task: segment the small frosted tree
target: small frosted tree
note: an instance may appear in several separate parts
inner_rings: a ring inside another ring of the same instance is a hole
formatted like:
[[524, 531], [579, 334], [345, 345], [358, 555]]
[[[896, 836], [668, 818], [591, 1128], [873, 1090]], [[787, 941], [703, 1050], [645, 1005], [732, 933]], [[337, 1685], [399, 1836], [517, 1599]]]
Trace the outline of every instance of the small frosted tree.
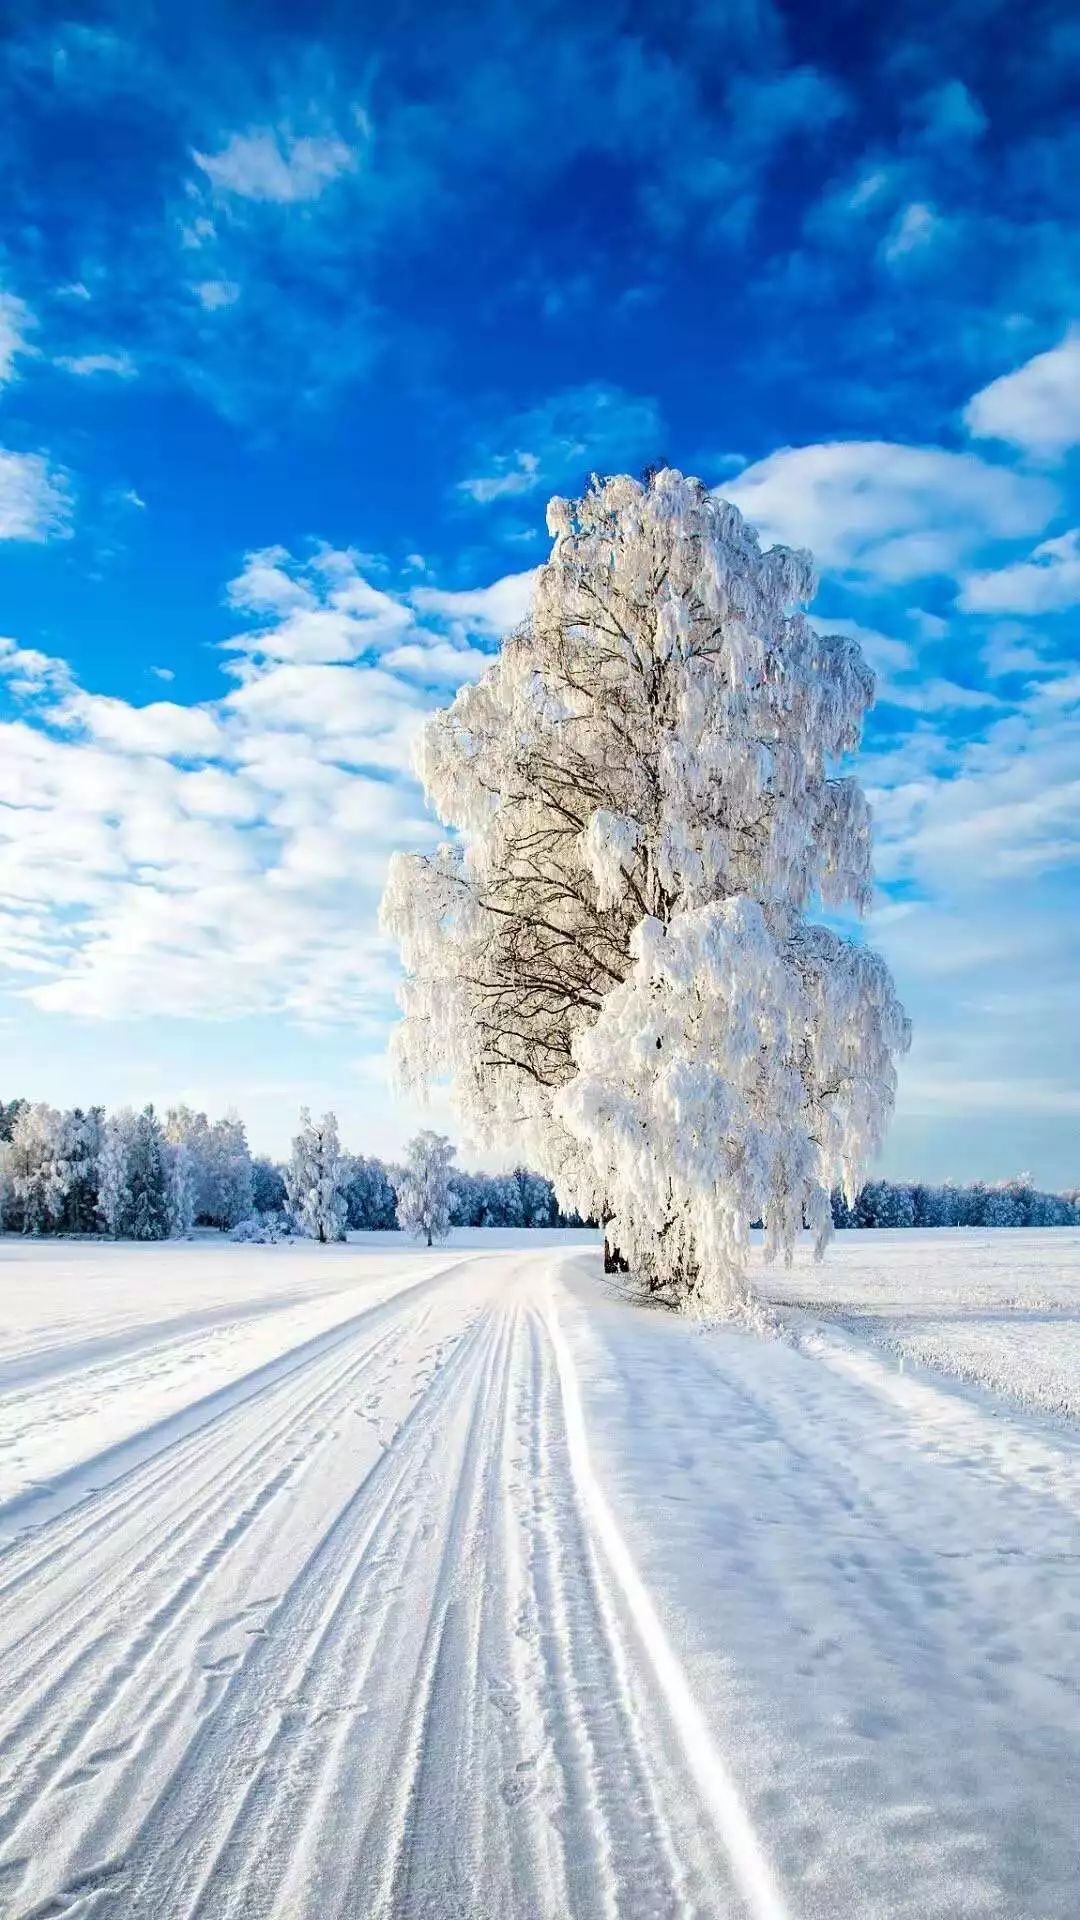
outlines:
[[894, 1056], [907, 1045], [908, 1027], [884, 962], [864, 945], [808, 918], [814, 906], [865, 911], [872, 893], [870, 818], [859, 783], [837, 766], [857, 745], [874, 680], [853, 638], [820, 633], [800, 611], [814, 588], [809, 555], [761, 546], [738, 512], [697, 482], [665, 469], [641, 484], [625, 476], [595, 483], [581, 500], [551, 502], [552, 555], [539, 573], [531, 612], [481, 679], [426, 723], [417, 768], [434, 808], [456, 836], [432, 854], [396, 855], [387, 880], [382, 923], [399, 941], [406, 972], [395, 1055], [406, 1085], [447, 1076], [471, 1133], [503, 1148], [511, 1143], [553, 1180], [563, 1210], [605, 1221], [640, 1282], [677, 1302], [736, 1312], [745, 1302], [750, 1225], [762, 1219], [769, 1251], [789, 1254], [805, 1220], [821, 1250], [831, 1227], [830, 1188], [837, 1183], [853, 1200], [863, 1165], [881, 1143], [895, 1093]]
[[430, 1130], [422, 1130], [409, 1144], [406, 1150], [406, 1164], [397, 1186], [397, 1212], [401, 1231], [426, 1239], [427, 1246], [445, 1238], [449, 1230], [452, 1203], [451, 1170], [455, 1149], [448, 1139]]
[[299, 1231], [321, 1243], [344, 1240], [347, 1212], [345, 1185], [347, 1167], [340, 1146], [336, 1116], [332, 1113], [325, 1114], [319, 1122], [313, 1124], [308, 1108], [300, 1108], [300, 1130], [294, 1140], [285, 1179], [289, 1211]]

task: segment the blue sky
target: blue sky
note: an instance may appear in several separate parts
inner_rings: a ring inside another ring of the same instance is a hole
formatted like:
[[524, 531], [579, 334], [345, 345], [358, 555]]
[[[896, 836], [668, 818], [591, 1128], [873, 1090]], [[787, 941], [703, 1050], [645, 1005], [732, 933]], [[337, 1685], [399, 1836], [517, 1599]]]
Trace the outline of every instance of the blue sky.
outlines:
[[353, 1146], [395, 1152], [417, 1116], [387, 1092], [382, 1061], [396, 974], [374, 916], [388, 850], [433, 836], [408, 768], [420, 716], [475, 672], [525, 604], [550, 492], [577, 490], [590, 472], [668, 460], [722, 488], [769, 537], [812, 546], [822, 575], [815, 615], [860, 632], [881, 684], [861, 767], [875, 806], [881, 886], [870, 934], [890, 957], [916, 1026], [885, 1168], [897, 1174], [1080, 1179], [1080, 996], [1076, 991], [1080, 765], [1080, 233], [1075, 218], [1080, 27], [1066, 6], [910, 5], [901, 14], [754, 4], [531, 6], [152, 5], [9, 7], [2, 61], [0, 314], [0, 1093], [240, 1107], [256, 1144], [281, 1150], [300, 1102], [335, 1105]]

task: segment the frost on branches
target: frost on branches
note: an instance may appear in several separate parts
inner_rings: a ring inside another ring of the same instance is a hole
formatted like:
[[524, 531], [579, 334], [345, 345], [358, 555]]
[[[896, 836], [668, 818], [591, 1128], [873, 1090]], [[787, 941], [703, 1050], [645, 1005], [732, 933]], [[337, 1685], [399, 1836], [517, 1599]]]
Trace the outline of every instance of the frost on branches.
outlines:
[[734, 507], [668, 469], [639, 484], [626, 476], [595, 483], [580, 501], [553, 500], [548, 515], [555, 546], [539, 575], [532, 612], [480, 681], [427, 723], [417, 764], [432, 804], [457, 836], [434, 854], [396, 856], [382, 907], [407, 969], [396, 1057], [407, 1084], [449, 1074], [469, 1129], [487, 1141], [520, 1150], [554, 1180], [562, 1207], [603, 1221], [641, 1283], [679, 1303], [732, 1312], [745, 1303], [750, 1224], [763, 1220], [770, 1249], [788, 1255], [805, 1219], [822, 1248], [830, 1228], [830, 1187], [852, 1194], [887, 1125], [908, 1027], [885, 965], [872, 951], [807, 920], [812, 905], [865, 911], [871, 896], [871, 821], [860, 785], [835, 767], [857, 745], [874, 680], [854, 640], [817, 633], [799, 609], [813, 594], [810, 556], [760, 544]]
[[455, 1149], [447, 1138], [429, 1130], [423, 1130], [407, 1145], [406, 1164], [397, 1186], [397, 1216], [401, 1230], [426, 1240], [427, 1246], [446, 1238], [450, 1224], [452, 1199], [450, 1176]]

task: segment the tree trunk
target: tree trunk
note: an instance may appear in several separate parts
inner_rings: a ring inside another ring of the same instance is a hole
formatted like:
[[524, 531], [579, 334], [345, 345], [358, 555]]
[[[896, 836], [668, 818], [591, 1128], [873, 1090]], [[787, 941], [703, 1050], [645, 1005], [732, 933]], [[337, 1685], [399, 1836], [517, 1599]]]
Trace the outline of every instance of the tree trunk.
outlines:
[[614, 1243], [610, 1242], [605, 1233], [604, 1246], [604, 1270], [606, 1274], [625, 1273], [629, 1271], [629, 1264]]
[[432, 1238], [432, 1234], [430, 1229], [428, 1229], [427, 1234], [427, 1245], [429, 1248], [433, 1245]]

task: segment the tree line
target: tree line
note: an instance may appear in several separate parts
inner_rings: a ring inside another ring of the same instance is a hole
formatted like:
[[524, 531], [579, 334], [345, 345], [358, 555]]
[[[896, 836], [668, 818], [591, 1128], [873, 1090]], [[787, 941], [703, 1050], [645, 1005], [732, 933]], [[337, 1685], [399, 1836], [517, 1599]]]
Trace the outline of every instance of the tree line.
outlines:
[[[314, 1123], [305, 1109], [289, 1160], [283, 1164], [251, 1153], [243, 1121], [234, 1113], [213, 1121], [183, 1105], [169, 1108], [162, 1119], [150, 1105], [138, 1113], [126, 1107], [109, 1114], [100, 1105], [61, 1111], [42, 1102], [0, 1101], [0, 1230], [30, 1234], [100, 1235], [149, 1241], [182, 1236], [197, 1228], [216, 1228], [240, 1238], [273, 1238], [292, 1232], [323, 1240], [339, 1239], [349, 1230], [398, 1230], [410, 1203], [410, 1167], [342, 1150], [333, 1113]], [[522, 1167], [508, 1173], [471, 1172], [451, 1166], [452, 1148], [447, 1159], [447, 1225], [502, 1227], [553, 1227], [582, 1224], [559, 1210], [551, 1181]], [[427, 1230], [410, 1215], [411, 1231]]]
[[1080, 1189], [1058, 1194], [1036, 1189], [1029, 1174], [1022, 1174], [998, 1183], [977, 1182], [967, 1185], [875, 1181], [864, 1185], [850, 1206], [839, 1189], [833, 1190], [831, 1201], [834, 1228], [1045, 1227], [1080, 1225]]
[[[107, 1113], [99, 1106], [61, 1110], [17, 1098], [0, 1106], [0, 1229], [32, 1235], [71, 1234], [158, 1240], [212, 1227], [245, 1239], [271, 1239], [294, 1232], [325, 1241], [341, 1239], [347, 1231], [398, 1230], [440, 1238], [448, 1226], [544, 1228], [586, 1224], [560, 1210], [551, 1180], [524, 1167], [498, 1174], [457, 1168], [450, 1143], [430, 1132], [418, 1135], [402, 1164], [343, 1151], [332, 1112], [315, 1123], [304, 1109], [288, 1162], [251, 1154], [243, 1122], [233, 1113], [215, 1121], [185, 1106], [170, 1107], [162, 1120], [151, 1107]], [[849, 1206], [839, 1189], [832, 1191], [832, 1221], [835, 1228], [1046, 1227], [1080, 1225], [1080, 1189], [1054, 1194], [1037, 1189], [1028, 1174], [994, 1184], [868, 1182]]]

